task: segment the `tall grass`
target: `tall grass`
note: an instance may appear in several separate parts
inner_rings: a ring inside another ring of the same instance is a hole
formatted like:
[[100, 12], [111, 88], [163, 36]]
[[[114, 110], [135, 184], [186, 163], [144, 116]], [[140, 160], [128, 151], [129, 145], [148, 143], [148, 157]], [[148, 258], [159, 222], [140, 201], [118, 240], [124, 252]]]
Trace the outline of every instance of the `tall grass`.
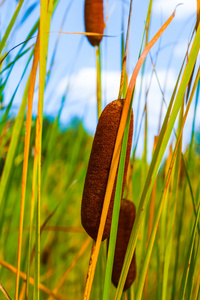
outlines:
[[[146, 58], [150, 50], [169, 26], [173, 28], [175, 13], [171, 15], [158, 32], [151, 36], [152, 9], [153, 1], [149, 1], [137, 64], [129, 81], [127, 71], [130, 53], [128, 46], [134, 38], [129, 31], [124, 30], [125, 25], [122, 20], [123, 32], [121, 38], [121, 80], [118, 97], [126, 99], [121, 119], [110, 171], [97, 241], [93, 243], [81, 226], [80, 211], [83, 186], [93, 138], [85, 130], [82, 121], [75, 119], [67, 129], [62, 131], [60, 127], [60, 121], [64, 105], [69, 109], [68, 97], [71, 86], [69, 82], [64, 92], [58, 114], [52, 123], [45, 118], [43, 110], [44, 96], [50, 87], [50, 81], [54, 76], [53, 69], [56, 65], [56, 55], [60, 41], [68, 36], [61, 32], [54, 45], [49, 44], [50, 27], [61, 1], [43, 0], [33, 6], [39, 8], [39, 19], [34, 19], [28, 35], [21, 38], [24, 43], [9, 48], [12, 32], [19, 27], [19, 18], [25, 19], [31, 17], [30, 9], [22, 0], [18, 2], [0, 42], [0, 77], [1, 105], [2, 111], [0, 129], [0, 299], [89, 299], [126, 299], [130, 300], [151, 299], [173, 300], [178, 299], [200, 299], [199, 221], [200, 209], [199, 173], [200, 163], [195, 128], [199, 103], [199, 72], [198, 59], [200, 35], [199, 16], [199, 1], [197, 1], [197, 22], [176, 80], [169, 104], [155, 140], [150, 164], [147, 159], [149, 134], [148, 121], [150, 114], [149, 105], [146, 98], [144, 111], [140, 120], [140, 100], [145, 89], [143, 80], [146, 72]], [[112, 284], [111, 280], [119, 213], [131, 106], [137, 102], [135, 90], [140, 69], [141, 75], [139, 98], [134, 116], [135, 121], [133, 150], [124, 194], [136, 204], [137, 212], [117, 289]], [[118, 171], [117, 183], [109, 246], [101, 240], [115, 177]], [[97, 105], [98, 118], [102, 110], [101, 76], [104, 64], [104, 53], [102, 45], [96, 49]], [[13, 70], [21, 61], [25, 61], [21, 77], [15, 79], [14, 92], [4, 110], [4, 96], [7, 92]], [[136, 251], [137, 275], [135, 282], [127, 292], [122, 292], [134, 251]], [[187, 150], [183, 151], [182, 143], [185, 124], [192, 107], [194, 108], [190, 141]], [[10, 118], [15, 99], [22, 90], [21, 101], [17, 116]], [[143, 139], [143, 154], [141, 159], [135, 155], [139, 140]], [[151, 55], [152, 70], [161, 89], [156, 64]], [[33, 117], [34, 97], [37, 93], [38, 100], [37, 117]], [[83, 43], [81, 36], [78, 51], [74, 51], [76, 61], [81, 53]], [[65, 15], [69, 16], [74, 3], [68, 2]], [[131, 21], [132, 0], [126, 17], [129, 25]], [[107, 42], [112, 42], [112, 37], [107, 36]], [[161, 95], [166, 104], [164, 90]], [[140, 130], [143, 122], [145, 131]], [[50, 60], [50, 69], [46, 68]], [[74, 69], [66, 71], [73, 73]]]

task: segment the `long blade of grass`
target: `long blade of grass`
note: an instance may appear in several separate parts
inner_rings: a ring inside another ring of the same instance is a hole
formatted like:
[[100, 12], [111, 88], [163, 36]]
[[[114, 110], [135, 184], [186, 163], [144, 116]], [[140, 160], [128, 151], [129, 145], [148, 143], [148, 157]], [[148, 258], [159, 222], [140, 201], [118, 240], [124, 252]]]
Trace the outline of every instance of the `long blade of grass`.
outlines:
[[[167, 241], [166, 245], [164, 261], [163, 281], [162, 298], [164, 300], [166, 299], [167, 295], [167, 286], [169, 270], [170, 261], [172, 245], [173, 233], [175, 219], [177, 199], [179, 191], [178, 186], [179, 182], [180, 170], [181, 150], [182, 144], [183, 143], [179, 142], [178, 150], [177, 152], [174, 170], [173, 175], [174, 175], [173, 182], [172, 200], [171, 205], [170, 213], [168, 223]], [[183, 113], [184, 105], [184, 99], [183, 97], [183, 102], [181, 108], [179, 119], [178, 133], [180, 132], [182, 124]], [[182, 140], [182, 136], [181, 134], [181, 138]]]
[[[31, 125], [32, 115], [32, 107], [34, 91], [36, 76], [39, 59], [39, 32], [38, 35], [34, 53], [34, 57], [33, 62], [31, 74], [30, 85], [28, 97], [28, 101], [27, 120], [27, 129], [29, 137], [28, 137], [30, 142]], [[28, 278], [26, 286], [26, 296], [28, 300], [29, 274], [30, 276], [30, 253], [32, 237], [32, 228], [33, 210], [33, 206], [34, 190], [32, 190], [31, 201], [30, 225], [29, 236], [28, 258], [27, 263], [27, 278]], [[28, 159], [28, 152], [26, 155], [26, 159]], [[34, 173], [35, 166], [35, 162], [34, 165], [33, 171]], [[26, 182], [24, 185], [24, 190], [26, 186]], [[34, 183], [34, 175], [33, 177], [33, 185]], [[24, 197], [25, 199], [25, 195], [24, 193]], [[29, 149], [29, 144], [28, 147]], [[24, 159], [25, 161], [25, 156]], [[28, 160], [27, 163], [28, 165]]]
[[7, 186], [8, 179], [10, 174], [13, 161], [18, 141], [24, 119], [26, 106], [27, 102], [27, 98], [30, 80], [30, 78], [29, 78], [26, 85], [23, 96], [22, 101], [18, 115], [15, 121], [15, 122], [12, 134], [9, 148], [6, 159], [5, 164], [1, 178], [0, 187], [0, 205], [2, 205], [3, 207], [2, 201], [4, 201], [3, 197]]
[[152, 47], [162, 34], [174, 18], [175, 13], [173, 13], [149, 43], [144, 50], [138, 61], [131, 78], [127, 92], [126, 99], [123, 109], [120, 123], [117, 137], [113, 154], [108, 181], [108, 184], [106, 190], [104, 201], [99, 229], [95, 248], [92, 262], [92, 266], [88, 275], [85, 291], [84, 300], [89, 299], [93, 279], [97, 260], [101, 242], [105, 224], [111, 196], [116, 175], [119, 160], [122, 141], [124, 130], [131, 101], [132, 94], [135, 84], [136, 79], [140, 69], [148, 53]]
[[26, 297], [26, 299], [28, 299], [29, 293], [29, 287], [30, 279], [29, 281], [30, 275], [30, 270], [32, 261], [31, 248], [32, 243], [33, 227], [33, 220], [35, 203], [36, 195], [35, 196], [36, 186], [37, 177], [38, 167], [38, 158], [35, 154], [34, 158], [33, 167], [32, 187], [31, 200], [30, 219], [29, 238], [28, 252], [27, 261], [27, 278], [25, 291]]
[[[152, 232], [154, 216], [155, 207], [156, 197], [157, 181], [157, 177], [156, 179], [152, 190], [151, 197], [149, 207], [149, 211], [147, 227], [148, 228], [147, 233], [147, 239], [146, 243], [145, 248], [146, 249], [149, 242], [151, 232]], [[147, 299], [148, 299], [148, 283], [149, 271], [149, 267], [147, 270], [144, 287], [144, 300]], [[154, 139], [153, 152], [155, 151], [156, 143], [157, 145], [158, 136], [155, 136]]]
[[[26, 72], [28, 66], [34, 52], [34, 50], [33, 50], [29, 58], [25, 67], [22, 75], [18, 85], [15, 90], [15, 91], [5, 112], [0, 125], [0, 136], [1, 134], [1, 133], [5, 123], [4, 121], [6, 121], [13, 101], [16, 93], [18, 89], [23, 77]], [[11, 66], [7, 76], [0, 88], [0, 92], [3, 93], [3, 91], [6, 86], [7, 80], [8, 82], [9, 77], [14, 66], [14, 64], [11, 64]], [[39, 20], [38, 20], [30, 31], [26, 39], [26, 41], [30, 40], [30, 39], [37, 29], [39, 24]], [[27, 42], [26, 42], [24, 43], [23, 43], [21, 48], [16, 56], [14, 61], [17, 61], [21, 56], [21, 54]]]
[[0, 73], [1, 74], [2, 74], [12, 66], [15, 65], [15, 64], [18, 60], [19, 59], [29, 51], [33, 46], [32, 44], [31, 46], [26, 49], [15, 57], [13, 60], [14, 61], [12, 61], [7, 65], [5, 67]]
[[[32, 52], [23, 71], [23, 73], [15, 90], [8, 105], [4, 114], [1, 121], [0, 128], [0, 137], [1, 137], [3, 129], [5, 125], [8, 118], [9, 113], [14, 99], [19, 87], [26, 72], [32, 57], [33, 52]], [[5, 85], [5, 82], [4, 83]]]
[[175, 122], [177, 116], [180, 108], [183, 97], [197, 57], [199, 49], [200, 27], [199, 25], [196, 33], [188, 60], [177, 95], [168, 124], [164, 122], [159, 137], [158, 142], [149, 170], [140, 202], [138, 209], [138, 211], [129, 242], [122, 271], [121, 274], [119, 284], [116, 293], [115, 299], [118, 300], [120, 299], [125, 281], [133, 255], [135, 249], [140, 226], [141, 221], [141, 217], [142, 217], [146, 199], [149, 200], [150, 195], [156, 176], [158, 170], [168, 142]]
[[18, 3], [17, 7], [8, 26], [4, 35], [0, 43], [0, 55], [2, 52], [3, 48], [4, 48], [9, 35], [11, 31], [13, 26], [14, 26], [15, 22], [21, 8], [24, 1], [25, 0], [20, 0]]
[[41, 162], [42, 140], [42, 134], [43, 112], [43, 104], [45, 84], [46, 70], [47, 55], [49, 34], [52, 12], [53, 14], [53, 0], [48, 1], [46, 0], [41, 0], [40, 15], [40, 26], [39, 28], [40, 32], [39, 55], [39, 91], [38, 112], [37, 116], [36, 137], [36, 142], [35, 140], [36, 147], [36, 151], [38, 158], [38, 174], [37, 197], [36, 220], [36, 235], [35, 268], [35, 276], [34, 295], [34, 299], [40, 300], [39, 299], [40, 267], [40, 208], [41, 186]]
[[33, 99], [35, 83], [36, 76], [39, 58], [39, 34], [38, 37], [36, 44], [35, 51], [32, 68], [30, 76], [30, 82], [28, 96], [28, 107], [27, 111], [26, 128], [25, 140], [24, 149], [24, 153], [22, 181], [21, 201], [20, 218], [19, 231], [18, 250], [17, 269], [16, 284], [15, 295], [15, 299], [18, 299], [19, 283], [20, 261], [21, 263], [21, 254], [22, 238], [23, 232], [24, 210], [25, 201], [26, 185], [27, 178], [28, 162], [29, 153], [30, 141], [31, 125], [32, 115], [32, 111]]

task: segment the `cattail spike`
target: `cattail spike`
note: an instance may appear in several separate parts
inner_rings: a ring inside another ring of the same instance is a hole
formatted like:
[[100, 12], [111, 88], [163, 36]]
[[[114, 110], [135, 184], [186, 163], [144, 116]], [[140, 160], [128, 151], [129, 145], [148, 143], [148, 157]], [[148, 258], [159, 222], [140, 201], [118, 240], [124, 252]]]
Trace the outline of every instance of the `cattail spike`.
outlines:
[[85, 28], [86, 32], [94, 33], [98, 33], [101, 35], [87, 36], [87, 37], [92, 46], [97, 46], [100, 44], [104, 30], [104, 25], [103, 6], [103, 0], [85, 0], [84, 18], [85, 20]]
[[[103, 204], [110, 168], [113, 153], [123, 107], [124, 101], [125, 100], [122, 99], [116, 100], [107, 105], [100, 116], [95, 135], [92, 148], [87, 171], [83, 193], [81, 212], [81, 218], [82, 224], [87, 233], [96, 241], [100, 221]], [[133, 114], [132, 112], [130, 123], [128, 140], [125, 164], [123, 181], [122, 194], [124, 190], [131, 148], [133, 131]], [[116, 185], [116, 177], [112, 194], [102, 240], [103, 240], [109, 236], [111, 224], [113, 207]]]
[[[129, 240], [135, 219], [136, 213], [136, 208], [133, 202], [122, 198], [119, 217], [118, 228], [116, 243], [114, 258], [113, 268], [112, 275], [112, 281], [116, 288], [117, 287], [122, 269], [126, 252]], [[124, 291], [130, 288], [136, 277], [136, 256], [135, 251], [130, 265], [124, 288]]]

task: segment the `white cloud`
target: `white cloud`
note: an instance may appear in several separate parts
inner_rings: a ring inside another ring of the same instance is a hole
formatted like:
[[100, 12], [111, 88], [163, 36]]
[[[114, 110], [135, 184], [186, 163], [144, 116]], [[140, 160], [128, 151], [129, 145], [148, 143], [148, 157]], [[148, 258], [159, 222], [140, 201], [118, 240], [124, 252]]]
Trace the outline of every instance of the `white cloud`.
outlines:
[[182, 4], [178, 7], [177, 6], [176, 15], [176, 20], [185, 19], [195, 14], [196, 14], [197, 6], [197, 1], [195, 0], [156, 0], [154, 3], [153, 8], [153, 12], [157, 14], [161, 14], [167, 17], [172, 13], [178, 4]]
[[[69, 99], [70, 103], [78, 100], [85, 103], [92, 104], [96, 103], [96, 68], [82, 68], [77, 74], [73, 75], [69, 78], [64, 78], [60, 83], [57, 89], [58, 96], [62, 96], [65, 91], [68, 84], [70, 84], [70, 90]], [[110, 102], [117, 97], [120, 79], [120, 72], [116, 71], [102, 71], [102, 92], [103, 98], [106, 92], [106, 103]]]
[[[56, 99], [60, 98], [63, 94], [68, 83], [70, 83], [70, 88], [66, 103], [65, 114], [65, 120], [69, 120], [74, 115], [78, 116], [84, 119], [86, 123], [90, 126], [89, 131], [94, 131], [91, 127], [95, 128], [96, 124], [96, 72], [95, 68], [85, 68], [69, 78], [64, 78], [58, 86]], [[165, 70], [159, 70], [157, 74], [160, 83], [158, 84], [155, 73], [151, 79], [151, 72], [147, 73], [143, 76], [144, 87], [140, 104], [141, 109], [140, 114], [140, 118], [144, 107], [144, 105], [146, 88], [149, 88], [148, 101], [148, 110], [149, 126], [154, 132], [158, 125], [158, 120], [162, 98], [162, 94], [160, 90], [159, 84], [163, 90], [168, 101], [170, 97], [176, 81], [176, 77], [173, 69], [167, 71], [167, 74]], [[108, 103], [118, 98], [120, 79], [120, 71], [102, 71], [102, 91], [103, 107]], [[135, 97], [133, 106], [135, 113], [137, 109], [141, 77], [139, 74], [137, 81]]]
[[[68, 123], [72, 118], [76, 116], [82, 119], [85, 127], [90, 133], [94, 133], [96, 128], [97, 120], [96, 95], [96, 72], [95, 68], [85, 68], [69, 78], [65, 78], [58, 87], [57, 92], [60, 97], [65, 90], [67, 83], [71, 82], [70, 91], [68, 95], [67, 101], [62, 113], [61, 120], [64, 124]], [[142, 116], [145, 102], [145, 97], [146, 89], [150, 87], [148, 95], [148, 158], [151, 159], [151, 152], [153, 145], [154, 136], [158, 134], [158, 126], [162, 99], [162, 95], [155, 73], [151, 79], [151, 72], [144, 74], [143, 81], [143, 89], [140, 104], [140, 109], [138, 122], [137, 133]], [[102, 91], [103, 105], [104, 106], [113, 100], [117, 99], [120, 79], [120, 72], [114, 71], [102, 71]], [[157, 70], [157, 75], [161, 88], [165, 95], [167, 106], [170, 100], [177, 77], [174, 69], [168, 69], [167, 74], [165, 70]], [[133, 105], [134, 117], [134, 123], [136, 122], [136, 117], [139, 99], [139, 92], [141, 80], [141, 75], [139, 75], [137, 81]], [[190, 137], [191, 125], [193, 118], [193, 104], [186, 123], [184, 131], [184, 138], [185, 144], [189, 142], [188, 137]], [[144, 118], [141, 133], [139, 141], [137, 154], [141, 153], [143, 146], [144, 124]], [[163, 119], [167, 109], [164, 103], [163, 110]], [[200, 108], [197, 113], [197, 121], [199, 120]], [[136, 124], [134, 124], [134, 130], [136, 129]], [[200, 123], [196, 122], [198, 127]]]

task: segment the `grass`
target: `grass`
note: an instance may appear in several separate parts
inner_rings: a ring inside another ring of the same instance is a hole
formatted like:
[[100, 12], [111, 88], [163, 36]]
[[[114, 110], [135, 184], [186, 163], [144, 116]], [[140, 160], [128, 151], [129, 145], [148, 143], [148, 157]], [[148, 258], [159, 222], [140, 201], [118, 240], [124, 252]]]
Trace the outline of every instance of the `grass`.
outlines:
[[[174, 13], [154, 38], [150, 38], [150, 27], [152, 20], [152, 0], [149, 3], [138, 61], [128, 85], [127, 73], [129, 53], [127, 47], [132, 38], [128, 30], [126, 44], [124, 31], [121, 38], [121, 54], [122, 78], [119, 88], [119, 95], [126, 99], [115, 147], [107, 188], [101, 222], [96, 244], [88, 237], [81, 224], [80, 215], [82, 192], [93, 138], [85, 131], [82, 120], [74, 119], [66, 130], [62, 131], [60, 127], [61, 114], [70, 90], [70, 84], [66, 87], [59, 112], [52, 122], [43, 116], [43, 105], [44, 95], [49, 88], [59, 42], [62, 38], [61, 32], [53, 47], [49, 73], [47, 69], [47, 59], [50, 55], [49, 36], [51, 20], [54, 18], [59, 2], [42, 0], [40, 4], [40, 18], [34, 20], [31, 30], [10, 60], [12, 51], [7, 51], [12, 30], [16, 28], [19, 15], [23, 10], [23, 1], [19, 1], [0, 43], [0, 60], [1, 104], [3, 108], [9, 80], [15, 66], [24, 59], [25, 63], [21, 78], [16, 80], [14, 91], [7, 106], [2, 112], [0, 127], [0, 299], [91, 299], [126, 299], [130, 300], [151, 299], [173, 300], [180, 299], [199, 299], [200, 295], [200, 261], [199, 257], [200, 211], [199, 169], [200, 167], [198, 137], [200, 133], [194, 132], [199, 102], [199, 75], [198, 58], [200, 34], [200, 26], [196, 26], [191, 36], [191, 44], [183, 60], [165, 116], [155, 140], [153, 153], [149, 164], [147, 157], [149, 108], [146, 101], [144, 112], [144, 133], [140, 130], [139, 101], [134, 114], [135, 118], [134, 147], [129, 168], [125, 192], [137, 207], [136, 217], [129, 243], [119, 283], [117, 289], [111, 283], [112, 267], [121, 196], [121, 192], [130, 113], [130, 108], [136, 101], [134, 92], [138, 74], [141, 68], [142, 79], [140, 89], [140, 97], [145, 90], [143, 78], [146, 71], [146, 57], [154, 43], [161, 37], [169, 24], [173, 27]], [[119, 167], [109, 248], [106, 241], [101, 244], [101, 235], [103, 231], [109, 200], [119, 161]], [[102, 67], [104, 63], [104, 50], [100, 47], [96, 49], [97, 87], [97, 111], [99, 116], [102, 109]], [[130, 263], [136, 249], [137, 277], [129, 291], [123, 293], [123, 288]], [[183, 152], [182, 139], [187, 117], [194, 106], [192, 131], [188, 148]], [[23, 92], [19, 111], [15, 118], [9, 117], [16, 96], [20, 88]], [[39, 96], [37, 117], [33, 117], [33, 104], [34, 92]], [[138, 141], [143, 138], [143, 155], [141, 159], [136, 156]], [[81, 53], [82, 41], [80, 36], [80, 47], [75, 54], [76, 60]], [[37, 41], [30, 46], [29, 41], [37, 32]], [[161, 88], [155, 64], [152, 69]], [[92, 244], [93, 248], [92, 264], [88, 270]], [[24, 18], [30, 17], [28, 8], [24, 13]], [[70, 14], [71, 1], [65, 13]], [[162, 90], [163, 102], [166, 95]], [[168, 157], [164, 158], [167, 151]]]

